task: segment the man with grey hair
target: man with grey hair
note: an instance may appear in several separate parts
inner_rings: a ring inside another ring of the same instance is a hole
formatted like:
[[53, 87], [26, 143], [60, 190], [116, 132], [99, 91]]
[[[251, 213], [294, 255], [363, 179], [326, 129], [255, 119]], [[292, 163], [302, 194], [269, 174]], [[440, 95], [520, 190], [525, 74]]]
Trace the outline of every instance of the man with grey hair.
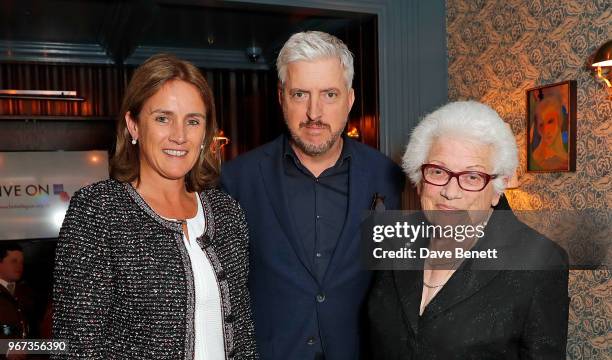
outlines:
[[250, 230], [250, 268], [249, 285], [255, 322], [256, 337], [261, 359], [357, 359], [361, 357], [362, 310], [364, 299], [370, 285], [371, 275], [360, 263], [360, 218], [375, 199], [383, 199], [387, 209], [399, 209], [404, 178], [398, 166], [376, 150], [343, 135], [355, 97], [352, 87], [353, 56], [344, 43], [332, 35], [316, 31], [296, 33], [286, 42], [278, 56], [277, 67], [279, 80], [278, 95], [288, 133], [224, 165], [222, 169], [222, 187], [239, 201], [245, 211]]

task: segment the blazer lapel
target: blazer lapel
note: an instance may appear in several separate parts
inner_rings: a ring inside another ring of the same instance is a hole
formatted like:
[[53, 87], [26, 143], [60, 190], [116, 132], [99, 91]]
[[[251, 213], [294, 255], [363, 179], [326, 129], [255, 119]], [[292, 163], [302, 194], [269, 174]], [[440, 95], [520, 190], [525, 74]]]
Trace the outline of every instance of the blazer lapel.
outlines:
[[[403, 311], [404, 322], [409, 324], [414, 334], [418, 333], [420, 317], [420, 306], [422, 297], [423, 285], [423, 275], [424, 259], [418, 257], [412, 261], [415, 261], [414, 268], [420, 270], [395, 270], [393, 271], [396, 288]], [[429, 238], [417, 238], [411, 247], [418, 252], [420, 248], [429, 246]]]
[[[434, 298], [426, 308], [423, 315], [426, 318], [432, 318], [461, 301], [474, 295], [496, 277], [500, 271], [500, 266], [491, 266], [491, 259], [467, 259], [459, 268], [447, 283]], [[489, 248], [493, 248], [497, 249], [503, 253], [503, 248], [512, 243], [513, 236], [513, 230], [516, 229], [519, 223], [512, 213], [503, 213], [494, 210], [485, 229], [485, 236], [476, 243], [473, 250], [485, 250]], [[491, 270], [473, 270], [475, 269], [493, 269]]]
[[[461, 264], [457, 270], [434, 298], [430, 302], [424, 310], [422, 317], [423, 322], [434, 318], [444, 311], [458, 303], [474, 295], [491, 281], [499, 274], [499, 270], [473, 270], [474, 264], [482, 264], [488, 260], [485, 259], [467, 259]], [[487, 248], [494, 244], [491, 233], [499, 233], [501, 229], [496, 224], [497, 213], [494, 212], [485, 231], [485, 236], [476, 243], [473, 250], [482, 250]]]
[[460, 302], [474, 295], [496, 277], [500, 271], [489, 270], [485, 271], [475, 271], [471, 270], [472, 258], [462, 264], [440, 291], [427, 306], [424, 311], [422, 317], [425, 322], [434, 318], [439, 314]]
[[[474, 295], [499, 275], [499, 270], [473, 270], [474, 266], [483, 264], [486, 260], [482, 259], [467, 259], [458, 269], [440, 291], [426, 307], [419, 320], [420, 302], [422, 297], [423, 279], [423, 271], [394, 271], [397, 291], [399, 295], [406, 321], [412, 327], [413, 331], [417, 333], [419, 321], [426, 322], [432, 320], [443, 312], [462, 301]], [[508, 241], [498, 239], [510, 236], [501, 230], [508, 228], [506, 223], [500, 224], [499, 216], [494, 212], [486, 231], [487, 235], [476, 244], [473, 250], [481, 250], [491, 247], [500, 247]], [[415, 244], [414, 249], [428, 246], [429, 239], [419, 239]], [[423, 268], [424, 260], [420, 259], [419, 269]]]
[[[354, 152], [350, 158], [349, 183], [349, 190], [347, 214], [342, 230], [334, 248], [334, 250], [326, 269], [323, 279], [326, 279], [330, 273], [334, 273], [342, 258], [348, 253], [347, 249], [352, 245], [362, 246], [360, 244], [353, 244], [355, 231], [360, 234], [359, 230], [360, 224], [368, 208], [369, 202], [373, 194], [368, 194], [369, 184], [369, 177], [364, 166], [362, 166], [359, 160], [359, 155]], [[362, 241], [359, 237], [357, 241]], [[358, 259], [353, 260], [358, 261]]]
[[0, 285], [0, 296], [7, 297], [5, 298], [10, 299], [11, 302], [16, 303], [17, 303], [17, 301], [15, 297], [9, 292], [7, 288], [6, 288], [2, 285]]
[[404, 322], [409, 325], [414, 333], [417, 334], [418, 328], [420, 305], [422, 296], [423, 278], [423, 271], [415, 270], [395, 270], [393, 272], [396, 290], [399, 296], [400, 303], [401, 303]]
[[303, 244], [298, 237], [293, 217], [289, 210], [287, 199], [288, 192], [284, 183], [281, 179], [284, 178], [282, 162], [282, 136], [275, 141], [274, 146], [267, 149], [266, 153], [267, 157], [260, 162], [260, 170], [265, 186], [267, 194], [275, 214], [286, 236], [300, 261], [310, 274], [314, 277], [311, 267], [311, 263], [307, 258], [305, 249]]

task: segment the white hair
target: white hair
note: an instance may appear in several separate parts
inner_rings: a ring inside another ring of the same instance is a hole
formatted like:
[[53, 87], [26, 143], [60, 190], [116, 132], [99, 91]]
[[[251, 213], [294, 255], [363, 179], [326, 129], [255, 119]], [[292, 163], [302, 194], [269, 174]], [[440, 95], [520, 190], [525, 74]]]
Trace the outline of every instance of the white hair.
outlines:
[[492, 181], [496, 192], [501, 193], [505, 188], [504, 177], [511, 178], [518, 164], [518, 152], [514, 136], [510, 128], [491, 107], [475, 101], [459, 101], [446, 104], [428, 115], [414, 128], [402, 160], [402, 167], [414, 185], [419, 184], [422, 176], [420, 167], [425, 163], [432, 145], [437, 138], [449, 136], [475, 142], [479, 144], [490, 145], [493, 149], [492, 161], [493, 173], [499, 176]]
[[318, 31], [307, 31], [293, 34], [283, 46], [278, 56], [276, 64], [279, 79], [284, 86], [287, 73], [287, 64], [298, 61], [312, 61], [327, 58], [338, 58], [344, 70], [344, 76], [347, 88], [351, 88], [354, 74], [353, 55], [342, 41], [336, 37], [327, 33]]

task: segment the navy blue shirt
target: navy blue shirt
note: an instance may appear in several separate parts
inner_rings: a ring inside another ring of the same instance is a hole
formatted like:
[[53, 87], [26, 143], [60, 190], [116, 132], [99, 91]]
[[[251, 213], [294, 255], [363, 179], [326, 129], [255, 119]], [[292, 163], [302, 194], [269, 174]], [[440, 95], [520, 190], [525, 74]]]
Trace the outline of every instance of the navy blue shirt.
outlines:
[[285, 181], [289, 193], [288, 204], [298, 235], [302, 241], [308, 258], [312, 260], [311, 264], [315, 276], [321, 282], [345, 223], [348, 205], [350, 160], [351, 156], [350, 146], [344, 141], [340, 157], [334, 165], [321, 173], [319, 177], [315, 177], [300, 161], [285, 136], [283, 162]]

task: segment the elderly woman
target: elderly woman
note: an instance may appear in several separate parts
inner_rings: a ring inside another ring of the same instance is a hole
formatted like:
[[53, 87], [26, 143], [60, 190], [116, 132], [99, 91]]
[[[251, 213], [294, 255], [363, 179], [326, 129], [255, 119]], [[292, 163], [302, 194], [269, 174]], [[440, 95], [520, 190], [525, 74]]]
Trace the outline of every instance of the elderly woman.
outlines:
[[254, 336], [247, 286], [248, 264], [248, 234], [243, 212], [235, 201], [215, 187], [219, 172], [219, 164], [211, 147], [216, 130], [214, 103], [211, 90], [200, 72], [191, 64], [168, 55], [157, 55], [149, 59], [135, 71], [126, 91], [117, 127], [116, 149], [110, 165], [110, 179], [82, 188], [72, 198], [58, 241], [54, 279], [54, 338], [69, 340], [69, 353], [56, 358], [117, 359], [256, 359]]
[[[561, 248], [517, 220], [510, 211], [492, 210], [498, 203], [505, 185], [517, 166], [517, 151], [513, 135], [494, 110], [485, 105], [472, 101], [451, 103], [426, 116], [412, 134], [403, 159], [404, 170], [416, 186], [426, 218], [434, 223], [450, 213], [460, 211], [469, 213], [474, 224], [484, 227], [482, 238], [473, 237], [468, 249], [497, 249], [501, 258], [513, 260], [496, 266], [495, 259], [453, 259], [429, 263], [429, 259], [422, 260], [421, 270], [391, 270], [378, 272], [368, 302], [372, 351], [375, 359], [565, 359], [568, 311], [567, 272], [567, 256]], [[433, 237], [423, 244], [431, 250], [439, 244]], [[513, 266], [526, 270], [509, 270]], [[518, 258], [521, 264], [513, 263]]]

